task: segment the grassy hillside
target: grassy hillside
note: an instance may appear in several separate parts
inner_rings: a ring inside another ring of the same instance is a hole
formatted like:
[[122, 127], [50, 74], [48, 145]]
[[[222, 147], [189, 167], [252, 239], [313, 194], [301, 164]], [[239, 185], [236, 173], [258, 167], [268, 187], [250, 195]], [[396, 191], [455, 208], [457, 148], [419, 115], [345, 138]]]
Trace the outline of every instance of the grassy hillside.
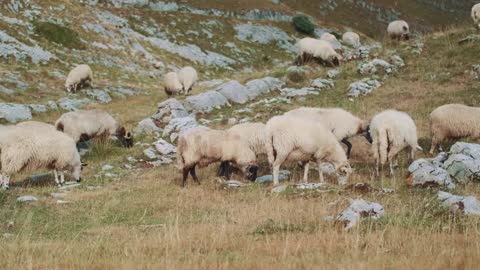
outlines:
[[[0, 268], [9, 269], [157, 269], [203, 269], [207, 268], [238, 269], [405, 269], [476, 269], [479, 261], [480, 218], [451, 213], [437, 201], [438, 188], [416, 189], [405, 186], [408, 165], [402, 153], [396, 177], [374, 178], [368, 146], [363, 137], [355, 140], [352, 165], [355, 171], [350, 183], [368, 182], [375, 188], [394, 188], [392, 195], [375, 192], [363, 193], [346, 189], [331, 182], [328, 192], [290, 190], [281, 194], [271, 194], [271, 186], [257, 184], [238, 189], [225, 189], [214, 176], [217, 166], [197, 170], [202, 183], [199, 187], [189, 181], [186, 189], [179, 188], [180, 174], [172, 165], [149, 168], [126, 169], [127, 157], [143, 159], [144, 144], [152, 142], [154, 138], [143, 135], [135, 138], [137, 143], [133, 149], [120, 148], [112, 143], [98, 144], [82, 160], [89, 164], [84, 170], [82, 186], [68, 191], [64, 198], [52, 198], [51, 194], [59, 191], [51, 182], [38, 184], [27, 180], [27, 174], [13, 176], [12, 190], [0, 192]], [[145, 8], [133, 9], [80, 5], [72, 1], [61, 1], [65, 9], [47, 8], [53, 1], [38, 2], [43, 15], [28, 19], [23, 14], [1, 9], [2, 18], [16, 18], [29, 24], [9, 24], [6, 19], [0, 20], [0, 30], [29, 46], [37, 44], [57, 57], [40, 65], [29, 60], [1, 59], [0, 66], [2, 77], [18, 74], [17, 80], [29, 85], [24, 88], [10, 81], [0, 84], [16, 91], [12, 94], [0, 92], [1, 102], [40, 103], [65, 97], [62, 79], [55, 76], [55, 70], [65, 75], [74, 63], [88, 62], [95, 71], [94, 88], [121, 87], [138, 90], [141, 94], [127, 97], [114, 96], [109, 104], [92, 103], [85, 108], [103, 108], [133, 129], [139, 121], [156, 113], [156, 104], [166, 99], [159, 81], [165, 71], [188, 64], [196, 65], [202, 81], [217, 79], [235, 79], [242, 83], [269, 75], [286, 80], [286, 87], [300, 88], [309, 85], [312, 79], [323, 78], [330, 69], [315, 65], [305, 67], [305, 75], [293, 81], [288, 79], [293, 55], [275, 42], [260, 44], [237, 39], [235, 26], [250, 22], [239, 18], [210, 16], [177, 12], [156, 12]], [[371, 57], [386, 59], [393, 53], [402, 57], [407, 65], [389, 77], [378, 76], [383, 85], [368, 96], [350, 100], [346, 95], [349, 84], [365, 77], [357, 73], [358, 60], [342, 63], [333, 89], [287, 103], [274, 103], [269, 106], [256, 106], [252, 112], [235, 112], [245, 106], [233, 105], [199, 117], [209, 120], [233, 117], [265, 121], [272, 116], [300, 106], [342, 107], [365, 119], [384, 109], [394, 108], [409, 113], [417, 124], [421, 147], [429, 149], [428, 114], [438, 105], [455, 102], [479, 106], [480, 82], [469, 74], [480, 53], [479, 42], [458, 45], [458, 40], [475, 32], [469, 24], [421, 36], [425, 47], [419, 56], [411, 52], [415, 42], [397, 44], [380, 39], [383, 48], [372, 50]], [[361, 198], [383, 204], [387, 215], [378, 220], [365, 220], [352, 232], [344, 232], [330, 220], [346, 208], [351, 198]], [[170, 50], [155, 46], [147, 37], [154, 37], [180, 45], [195, 44], [204, 52], [210, 50], [233, 58], [236, 62], [226, 67], [196, 63]], [[277, 27], [293, 38], [300, 37], [287, 22], [255, 21], [251, 24]], [[456, 187], [454, 194], [480, 197], [478, 182]], [[52, 123], [65, 111], [53, 110], [34, 115], [34, 119]], [[280, 11], [307, 10], [308, 6], [283, 1]], [[39, 201], [28, 203], [17, 202], [16, 197], [33, 194]], [[149, 55], [166, 66], [164, 70], [154, 70]], [[126, 20], [120, 22], [108, 16], [97, 17], [104, 10]], [[301, 179], [302, 171], [292, 166], [293, 182]], [[240, 52], [236, 56], [223, 44], [233, 42]], [[193, 6], [203, 8], [212, 2], [188, 1]], [[113, 165], [112, 176], [101, 170], [106, 164]], [[211, 127], [228, 128], [226, 121], [217, 121]], [[260, 9], [276, 6], [267, 1], [258, 3]], [[215, 8], [230, 8], [229, 2], [219, 1]], [[68, 97], [83, 98], [87, 96], [83, 91]], [[194, 88], [194, 94], [206, 91], [206, 86]], [[248, 0], [232, 6], [243, 10]], [[106, 48], [94, 47], [94, 41], [111, 47]], [[275, 92], [260, 98], [277, 97], [280, 93]], [[343, 28], [346, 24], [331, 22], [334, 27]], [[311, 171], [310, 179], [315, 182], [318, 174]], [[77, 39], [84, 40], [72, 47], [67, 46]], [[215, 37], [210, 39], [202, 29], [210, 31]], [[100, 29], [97, 24], [107, 31], [98, 33], [90, 29]], [[40, 23], [53, 20], [56, 26]], [[261, 172], [269, 172], [265, 162]], [[183, 35], [193, 29], [197, 34]], [[60, 205], [57, 200], [68, 201]]]

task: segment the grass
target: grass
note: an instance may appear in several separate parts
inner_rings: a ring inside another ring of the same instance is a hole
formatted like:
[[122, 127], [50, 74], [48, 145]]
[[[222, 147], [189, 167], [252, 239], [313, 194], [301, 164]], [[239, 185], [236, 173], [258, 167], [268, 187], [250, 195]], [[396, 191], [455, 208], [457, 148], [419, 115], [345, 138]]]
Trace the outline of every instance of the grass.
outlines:
[[50, 22], [37, 22], [35, 25], [35, 33], [40, 37], [46, 38], [46, 39], [59, 45], [62, 45], [68, 48], [85, 49], [85, 47], [80, 40], [77, 33], [73, 30], [67, 27], [63, 26]]

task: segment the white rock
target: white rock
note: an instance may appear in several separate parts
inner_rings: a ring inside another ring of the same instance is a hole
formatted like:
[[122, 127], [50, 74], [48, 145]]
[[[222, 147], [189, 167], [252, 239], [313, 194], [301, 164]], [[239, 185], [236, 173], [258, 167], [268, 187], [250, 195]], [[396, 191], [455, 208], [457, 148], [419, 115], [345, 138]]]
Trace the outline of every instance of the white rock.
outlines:
[[157, 151], [163, 155], [171, 154], [176, 152], [176, 147], [173, 145], [162, 139], [158, 139], [154, 144], [155, 147]]
[[143, 151], [144, 155], [150, 159], [151, 160], [157, 159], [158, 157], [158, 155], [156, 153], [154, 148], [150, 147], [151, 148], [146, 149]]
[[33, 196], [28, 195], [26, 196], [22, 196], [17, 198], [17, 201], [21, 202], [25, 202], [38, 201], [38, 199], [37, 198]]
[[459, 210], [463, 211], [465, 214], [470, 215], [480, 215], [480, 204], [476, 198], [477, 197], [471, 196], [461, 196], [453, 195], [449, 193], [440, 191], [438, 194], [438, 198], [443, 204], [451, 207], [454, 206]]
[[359, 222], [362, 217], [369, 217], [373, 219], [376, 219], [384, 215], [384, 207], [377, 203], [368, 202], [362, 199], [358, 199], [352, 201], [350, 206], [338, 216], [336, 220], [341, 223], [345, 223], [345, 230], [348, 230], [354, 227]]
[[155, 122], [150, 118], [143, 119], [145, 120], [140, 121], [135, 130], [135, 133], [138, 134], [146, 133], [147, 134], [152, 134], [155, 132], [162, 132], [162, 129], [156, 126]]
[[108, 171], [113, 169], [114, 167], [108, 164], [107, 164], [103, 166], [102, 169], [104, 171]]

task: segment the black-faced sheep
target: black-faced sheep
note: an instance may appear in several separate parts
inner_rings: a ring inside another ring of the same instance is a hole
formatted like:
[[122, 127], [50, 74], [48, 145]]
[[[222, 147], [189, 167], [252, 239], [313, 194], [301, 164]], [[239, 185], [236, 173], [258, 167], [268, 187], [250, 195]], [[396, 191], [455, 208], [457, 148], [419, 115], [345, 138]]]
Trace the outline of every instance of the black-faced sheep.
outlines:
[[69, 73], [66, 80], [65, 86], [67, 91], [70, 92], [76, 92], [79, 87], [83, 87], [87, 82], [91, 83], [93, 79], [93, 74], [91, 68], [87, 65], [83, 64], [77, 66], [69, 72]]
[[165, 73], [163, 80], [165, 93], [170, 96], [171, 95], [179, 94], [182, 92], [183, 86], [180, 81], [176, 72], [170, 72], [166, 74]]
[[390, 38], [397, 40], [406, 39], [404, 40], [409, 40], [410, 36], [410, 32], [408, 23], [406, 21], [402, 20], [397, 20], [390, 23], [387, 28], [387, 32]]

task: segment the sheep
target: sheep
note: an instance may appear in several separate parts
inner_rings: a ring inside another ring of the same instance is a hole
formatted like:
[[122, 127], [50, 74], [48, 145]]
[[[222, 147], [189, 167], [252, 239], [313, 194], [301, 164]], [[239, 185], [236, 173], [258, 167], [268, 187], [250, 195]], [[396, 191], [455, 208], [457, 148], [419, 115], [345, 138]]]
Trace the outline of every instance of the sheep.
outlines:
[[91, 68], [87, 65], [83, 64], [77, 66], [69, 72], [65, 85], [67, 91], [70, 92], [73, 90], [75, 92], [80, 85], [81, 87], [87, 82], [91, 83], [93, 79], [93, 74]]
[[301, 107], [287, 112], [283, 115], [306, 119], [323, 124], [326, 128], [332, 132], [339, 142], [341, 142], [347, 146], [347, 158], [350, 158], [352, 144], [347, 140], [351, 137], [366, 133], [368, 123], [355, 116], [351, 113], [339, 108], [321, 108]]
[[188, 66], [183, 68], [178, 72], [178, 78], [180, 82], [182, 85], [183, 92], [186, 96], [192, 89], [192, 87], [197, 80], [198, 76], [196, 70], [192, 67]]
[[320, 38], [320, 40], [324, 40], [330, 42], [336, 42], [338, 41], [335, 35], [328, 33], [323, 33]]
[[183, 86], [180, 81], [176, 72], [170, 72], [166, 74], [165, 74], [163, 79], [164, 83], [164, 87], [165, 93], [169, 96], [175, 94], [179, 94], [182, 92]]
[[65, 133], [72, 137], [76, 143], [94, 138], [104, 139], [108, 136], [115, 135], [123, 146], [128, 148], [133, 146], [133, 138], [131, 133], [122, 126], [109, 114], [102, 110], [97, 109], [93, 110], [80, 110], [64, 113], [55, 123], [56, 129]]
[[410, 36], [409, 26], [408, 23], [403, 20], [397, 20], [392, 22], [388, 25], [387, 30], [389, 37], [393, 39], [400, 40], [402, 39], [409, 40]]
[[480, 107], [472, 107], [460, 104], [446, 104], [435, 109], [430, 115], [430, 127], [432, 138], [432, 143], [431, 145], [430, 154], [433, 154], [438, 145], [449, 139], [464, 138], [469, 138], [475, 140], [480, 139], [480, 126], [479, 128], [480, 111]]
[[239, 135], [229, 133], [223, 130], [217, 130], [206, 128], [194, 128], [183, 134], [179, 139], [177, 146], [177, 162], [176, 167], [183, 172], [182, 185], [184, 188], [189, 173], [198, 184], [200, 183], [195, 171], [195, 166], [205, 167], [212, 163], [219, 161], [228, 161], [233, 163], [235, 167], [239, 168], [249, 180], [255, 180], [258, 168], [256, 164], [256, 155], [250, 148], [247, 143], [243, 141]]
[[[258, 156], [267, 153], [265, 146], [266, 145], [265, 138], [265, 124], [261, 123], [243, 123], [232, 126], [232, 127], [226, 131], [231, 135], [238, 135], [241, 139], [245, 141], [250, 149]], [[218, 172], [218, 176], [225, 176], [228, 180], [229, 176], [229, 165], [228, 161], [221, 162]]]
[[479, 28], [480, 28], [480, 3], [473, 5], [471, 12], [471, 16], [474, 22], [476, 27]]
[[[64, 184], [64, 177], [63, 170], [69, 170], [76, 181], [80, 183], [82, 165], [80, 160], [80, 156], [76, 148], [75, 143], [72, 138], [63, 133], [56, 130], [54, 126], [44, 123], [33, 121], [27, 121], [7, 128], [2, 130], [0, 137], [0, 156], [1, 172], [3, 180], [3, 187], [8, 190], [11, 175], [21, 172], [45, 168], [52, 169], [54, 172], [56, 185], [60, 186]], [[60, 171], [60, 181], [59, 179], [57, 171]]]
[[318, 60], [321, 64], [334, 66], [338, 66], [342, 57], [334, 50], [330, 43], [324, 40], [319, 40], [311, 38], [304, 38], [296, 43], [298, 53], [296, 63], [298, 64], [302, 64], [306, 62], [311, 58]]
[[[322, 163], [325, 162], [333, 164], [337, 172], [337, 176], [340, 184], [345, 184], [351, 171], [350, 166], [344, 151], [333, 134], [321, 124], [307, 119], [301, 119], [297, 117], [287, 116], [277, 116], [270, 119], [266, 125], [266, 146], [269, 163], [272, 165], [274, 186], [279, 184], [278, 178], [280, 166], [284, 163], [299, 161], [305, 162], [303, 182], [307, 182], [309, 167], [308, 162], [312, 160], [318, 163], [320, 173], [322, 169]], [[324, 182], [323, 178], [323, 174], [319, 173], [320, 182]]]
[[376, 165], [376, 174], [379, 175], [380, 168], [388, 161], [390, 166], [390, 174], [393, 175], [393, 160], [397, 155], [401, 151], [407, 147], [410, 147], [410, 152], [409, 159], [414, 160], [416, 150], [423, 150], [418, 144], [416, 126], [411, 117], [406, 113], [394, 110], [386, 110], [374, 116], [370, 123], [368, 131], [371, 137], [372, 151]]
[[357, 33], [353, 32], [345, 32], [342, 36], [342, 41], [346, 44], [355, 48], [359, 47], [361, 45], [360, 41], [360, 37]]

